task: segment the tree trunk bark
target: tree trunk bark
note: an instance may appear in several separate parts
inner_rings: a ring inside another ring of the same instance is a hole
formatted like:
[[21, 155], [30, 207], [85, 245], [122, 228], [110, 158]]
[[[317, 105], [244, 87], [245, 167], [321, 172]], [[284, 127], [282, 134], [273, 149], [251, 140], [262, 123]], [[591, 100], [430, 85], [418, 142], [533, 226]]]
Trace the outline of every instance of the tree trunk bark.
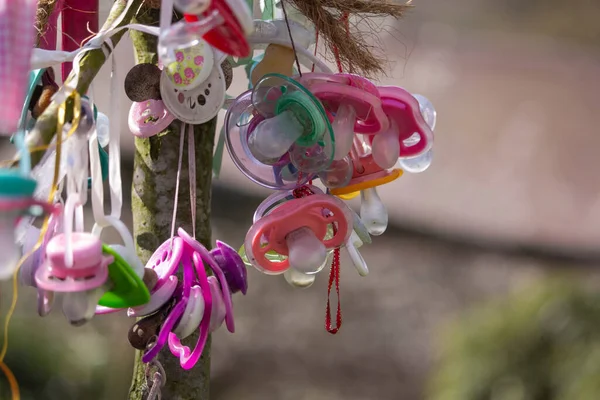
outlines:
[[[147, 261], [156, 248], [171, 236], [171, 224], [177, 175], [181, 122], [175, 121], [167, 130], [149, 139], [135, 139], [135, 151], [132, 194], [133, 230], [139, 255], [143, 262]], [[209, 396], [210, 368], [210, 337], [200, 361], [193, 369], [187, 371], [180, 368], [179, 359], [171, 354], [166, 345], [157, 358], [166, 371], [166, 385], [160, 389], [164, 400], [207, 400]], [[216, 124], [216, 118], [209, 122], [194, 127], [197, 175], [197, 197], [196, 238], [209, 248], [211, 236], [210, 219], [210, 210], [213, 148]], [[191, 219], [189, 185], [187, 166], [187, 145], [186, 143], [182, 162], [176, 226], [180, 226], [191, 233]], [[130, 31], [135, 50], [137, 63], [154, 62], [158, 61], [156, 52], [157, 38], [140, 32]], [[145, 378], [146, 365], [141, 362], [141, 351], [136, 351], [133, 379], [129, 394], [129, 400], [139, 400], [146, 399], [148, 392], [146, 382], [151, 383], [151, 377]], [[158, 25], [160, 11], [144, 5], [136, 17], [137, 22], [148, 25]], [[197, 332], [190, 338], [185, 340], [195, 344]]]

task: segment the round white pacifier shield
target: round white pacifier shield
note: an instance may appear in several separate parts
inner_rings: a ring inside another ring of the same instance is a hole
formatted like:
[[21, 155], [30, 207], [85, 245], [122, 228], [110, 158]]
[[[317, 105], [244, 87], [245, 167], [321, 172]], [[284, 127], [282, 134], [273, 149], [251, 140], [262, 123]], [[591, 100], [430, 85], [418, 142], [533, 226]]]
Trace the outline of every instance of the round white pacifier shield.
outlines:
[[220, 65], [215, 63], [207, 79], [198, 86], [190, 90], [184, 90], [173, 87], [167, 74], [164, 70], [161, 76], [160, 87], [162, 99], [166, 107], [177, 119], [190, 124], [199, 124], [207, 122], [216, 116], [223, 105], [225, 100], [225, 79]]

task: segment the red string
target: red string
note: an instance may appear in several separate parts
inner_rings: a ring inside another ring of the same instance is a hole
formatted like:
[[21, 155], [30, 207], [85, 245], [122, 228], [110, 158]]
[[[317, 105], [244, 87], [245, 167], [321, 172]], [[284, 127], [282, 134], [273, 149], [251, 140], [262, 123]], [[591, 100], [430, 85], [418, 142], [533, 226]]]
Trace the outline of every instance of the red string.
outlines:
[[[342, 326], [342, 316], [340, 296], [340, 288], [339, 290], [340, 282], [340, 248], [335, 248], [329, 278], [327, 300], [325, 322], [325, 327], [328, 333], [332, 334], [336, 334]], [[335, 286], [337, 297], [336, 327], [332, 327], [331, 320], [331, 309], [330, 300], [331, 290], [335, 280]]]

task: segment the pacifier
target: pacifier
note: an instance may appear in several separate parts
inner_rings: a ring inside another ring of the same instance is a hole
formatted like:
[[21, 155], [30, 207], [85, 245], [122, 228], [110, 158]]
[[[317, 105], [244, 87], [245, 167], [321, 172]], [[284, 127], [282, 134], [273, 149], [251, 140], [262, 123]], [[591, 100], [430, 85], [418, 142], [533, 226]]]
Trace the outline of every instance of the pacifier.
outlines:
[[[180, 338], [175, 331], [171, 331], [168, 335], [168, 343], [171, 353], [179, 358], [181, 367], [187, 370], [191, 369], [197, 362], [200, 358], [208, 337], [211, 319], [213, 304], [213, 300], [212, 293], [202, 261], [201, 255], [197, 252], [191, 250], [189, 246], [183, 259], [184, 269], [184, 292], [186, 289], [186, 281], [191, 285], [192, 272], [186, 273], [186, 269], [191, 272], [190, 257], [191, 254], [198, 281], [199, 290], [197, 289], [193, 292], [194, 297], [189, 297], [192, 295], [191, 288], [183, 295], [183, 300], [178, 304], [186, 304], [186, 309], [189, 313], [184, 319], [182, 314], [183, 325], [179, 322], [181, 326], [181, 332], [185, 334], [198, 328], [200, 332], [195, 346], [193, 350], [181, 343]], [[198, 320], [199, 311], [202, 311], [199, 324], [193, 325], [191, 323]], [[201, 294], [203, 301], [202, 307], [199, 302], [199, 295]], [[193, 299], [194, 303], [188, 310], [189, 301]], [[180, 227], [178, 234], [185, 233]], [[187, 241], [185, 245], [190, 245]]]
[[128, 122], [129, 128], [134, 136], [142, 138], [148, 138], [155, 135], [164, 130], [173, 122], [175, 118], [167, 109], [161, 100], [154, 100], [150, 99], [142, 102], [134, 102], [129, 112]]
[[128, 341], [135, 349], [142, 350], [146, 350], [154, 344], [153, 342], [157, 337], [163, 324], [173, 308], [173, 301], [165, 304], [156, 312], [140, 319], [134, 323], [128, 333]]
[[216, 116], [222, 107], [225, 100], [226, 84], [220, 62], [214, 62], [211, 69], [202, 69], [209, 72], [208, 76], [191, 89], [182, 89], [175, 86], [164, 69], [162, 73], [160, 85], [162, 100], [167, 109], [172, 113], [174, 117], [184, 122], [191, 124], [199, 124], [207, 122]]
[[[65, 232], [54, 236], [47, 244], [45, 253], [46, 259], [36, 273], [35, 278], [38, 287], [47, 291], [64, 293], [63, 304], [63, 312], [71, 324], [78, 326], [88, 321], [93, 317], [98, 301], [108, 286], [108, 265], [114, 260], [112, 256], [103, 254], [103, 245], [97, 237], [90, 233], [83, 232], [82, 207], [73, 203], [77, 201], [72, 196], [67, 199], [65, 211]], [[75, 205], [77, 209], [77, 230], [72, 233], [72, 221]]]
[[[401, 158], [397, 161], [400, 167], [407, 172], [412, 173], [419, 173], [425, 171], [431, 164], [433, 156], [433, 150], [431, 148], [424, 153], [422, 155], [410, 158]], [[436, 124], [436, 112], [434, 106], [428, 99], [421, 95], [416, 94], [412, 96], [415, 97], [419, 103], [420, 110], [423, 117], [432, 132]]]
[[232, 247], [225, 243], [217, 240], [216, 245], [209, 253], [221, 269], [226, 279], [229, 289], [232, 294], [239, 292], [245, 295], [248, 287], [247, 276], [247, 271], [244, 263], [240, 256]]
[[215, 63], [215, 57], [212, 48], [203, 40], [197, 38], [197, 43], [192, 46], [177, 50], [174, 55], [174, 61], [169, 58], [162, 60], [166, 74], [172, 87], [181, 90], [191, 90], [198, 86], [208, 78]]
[[[104, 216], [105, 221], [109, 223], [119, 234], [126, 245], [115, 244], [102, 246], [102, 252], [113, 257], [113, 261], [108, 266], [109, 273], [112, 283], [112, 287], [99, 299], [98, 304], [100, 306], [118, 309], [139, 306], [146, 304], [150, 301], [150, 293], [143, 281], [144, 273], [144, 266], [136, 255], [132, 237], [123, 222], [111, 216]], [[92, 230], [92, 234], [100, 237], [103, 227], [96, 223]]]
[[389, 122], [382, 108], [382, 103], [376, 86], [368, 80], [357, 75], [347, 74], [335, 74], [313, 73], [303, 75], [301, 82], [306, 82], [308, 89], [321, 101], [331, 117], [332, 125], [336, 140], [336, 147], [334, 160], [340, 160], [347, 156], [351, 149], [354, 137], [354, 132], [363, 134], [376, 135], [387, 130], [389, 126]]
[[50, 204], [36, 200], [33, 196], [37, 184], [35, 180], [23, 175], [18, 170], [4, 169], [0, 169], [0, 250], [3, 255], [3, 260], [0, 264], [0, 280], [4, 280], [10, 278], [13, 274], [21, 257], [21, 253], [19, 247], [16, 242], [15, 229], [22, 217], [26, 214], [40, 215], [40, 211], [51, 214], [55, 210], [54, 206]]
[[[200, 261], [207, 263], [219, 281], [226, 310], [226, 324], [229, 331], [233, 333], [235, 330], [233, 310], [230, 285], [221, 267], [217, 261], [209, 251], [200, 243], [193, 238], [183, 229], [179, 227], [178, 235], [183, 241], [188, 250], [197, 253], [200, 257]], [[240, 282], [241, 288], [247, 287], [247, 283], [243, 267], [239, 265], [239, 261], [234, 259], [235, 265], [225, 266], [230, 271], [235, 271], [238, 275], [237, 279], [243, 281]], [[224, 257], [220, 259], [225, 263], [227, 261]], [[223, 250], [220, 248], [219, 253]]]
[[433, 131], [425, 120], [418, 100], [407, 91], [401, 88], [389, 86], [379, 88], [384, 111], [391, 121], [389, 130], [370, 138], [373, 156], [377, 164], [384, 168], [392, 168], [399, 158], [415, 158], [427, 152], [433, 144]]
[[[351, 234], [352, 216], [347, 206], [340, 200], [331, 196], [320, 194], [315, 194], [310, 196], [287, 201], [275, 208], [267, 215], [255, 222], [246, 236], [244, 245], [246, 254], [249, 261], [254, 267], [267, 274], [282, 274], [291, 267], [305, 274], [315, 274], [323, 267], [327, 257], [327, 250], [341, 246]], [[280, 262], [275, 262], [266, 257], [269, 251], [288, 257]], [[333, 230], [331, 235], [330, 225]]]
[[185, 13], [184, 17], [189, 27], [177, 26], [183, 22], [174, 24], [171, 28], [175, 28], [176, 34], [179, 38], [179, 43], [189, 42], [195, 36], [201, 36], [212, 46], [228, 54], [238, 57], [247, 57], [250, 53], [250, 48], [246, 36], [253, 31], [253, 21], [251, 11], [244, 0], [212, 0], [206, 9], [198, 15], [194, 13]]
[[259, 81], [252, 91], [246, 92], [239, 96], [229, 109], [225, 120], [227, 148], [234, 162], [239, 169], [252, 180], [266, 187], [277, 189], [290, 189], [307, 181], [315, 173], [328, 167], [332, 160], [335, 140], [324, 110], [318, 100], [303, 87], [291, 78], [276, 74], [267, 74]]
[[264, 75], [272, 73], [287, 76], [292, 76], [294, 72], [294, 63], [295, 59], [294, 54], [294, 50], [288, 47], [276, 44], [270, 44], [266, 48], [261, 60], [254, 66], [250, 75], [250, 81], [253, 87], [257, 84]]
[[31, 286], [37, 288], [37, 297], [38, 313], [41, 317], [48, 315], [51, 310], [54, 297], [53, 292], [44, 290], [38, 287], [35, 279], [35, 275], [42, 264], [46, 256], [46, 247], [49, 240], [55, 235], [57, 228], [57, 211], [49, 216], [46, 232], [37, 250], [30, 254], [31, 251], [36, 245], [40, 239], [41, 230], [32, 225], [27, 229], [23, 244], [23, 257], [30, 255], [23, 260], [19, 273], [20, 283], [26, 286]]

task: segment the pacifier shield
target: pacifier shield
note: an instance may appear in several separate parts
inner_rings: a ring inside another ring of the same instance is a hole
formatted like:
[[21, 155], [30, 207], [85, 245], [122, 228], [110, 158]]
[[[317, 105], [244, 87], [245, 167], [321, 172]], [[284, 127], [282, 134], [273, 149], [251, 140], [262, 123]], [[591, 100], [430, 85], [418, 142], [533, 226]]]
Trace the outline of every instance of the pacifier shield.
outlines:
[[108, 266], [109, 277], [113, 285], [110, 291], [108, 291], [99, 299], [98, 305], [113, 308], [123, 308], [139, 306], [148, 303], [150, 299], [150, 294], [142, 280], [118, 253], [107, 245], [102, 245], [102, 253], [109, 254], [114, 257], [114, 261]]
[[173, 86], [165, 70], [163, 72], [160, 83], [161, 92], [163, 101], [168, 110], [178, 119], [189, 124], [199, 124], [207, 122], [216, 116], [222, 107], [225, 100], [225, 80], [220, 66], [215, 63], [206, 80], [193, 89], [189, 90], [181, 90]]
[[131, 107], [128, 118], [128, 122], [129, 128], [134, 136], [142, 138], [147, 138], [155, 135], [167, 128], [175, 118], [167, 109], [162, 101], [152, 99], [142, 102], [134, 102]]
[[204, 40], [199, 40], [195, 46], [180, 49], [175, 52], [175, 57], [176, 61], [171, 63], [165, 68], [172, 87], [181, 90], [190, 90], [196, 87], [206, 80], [210, 74], [214, 64], [214, 56], [211, 48]]

